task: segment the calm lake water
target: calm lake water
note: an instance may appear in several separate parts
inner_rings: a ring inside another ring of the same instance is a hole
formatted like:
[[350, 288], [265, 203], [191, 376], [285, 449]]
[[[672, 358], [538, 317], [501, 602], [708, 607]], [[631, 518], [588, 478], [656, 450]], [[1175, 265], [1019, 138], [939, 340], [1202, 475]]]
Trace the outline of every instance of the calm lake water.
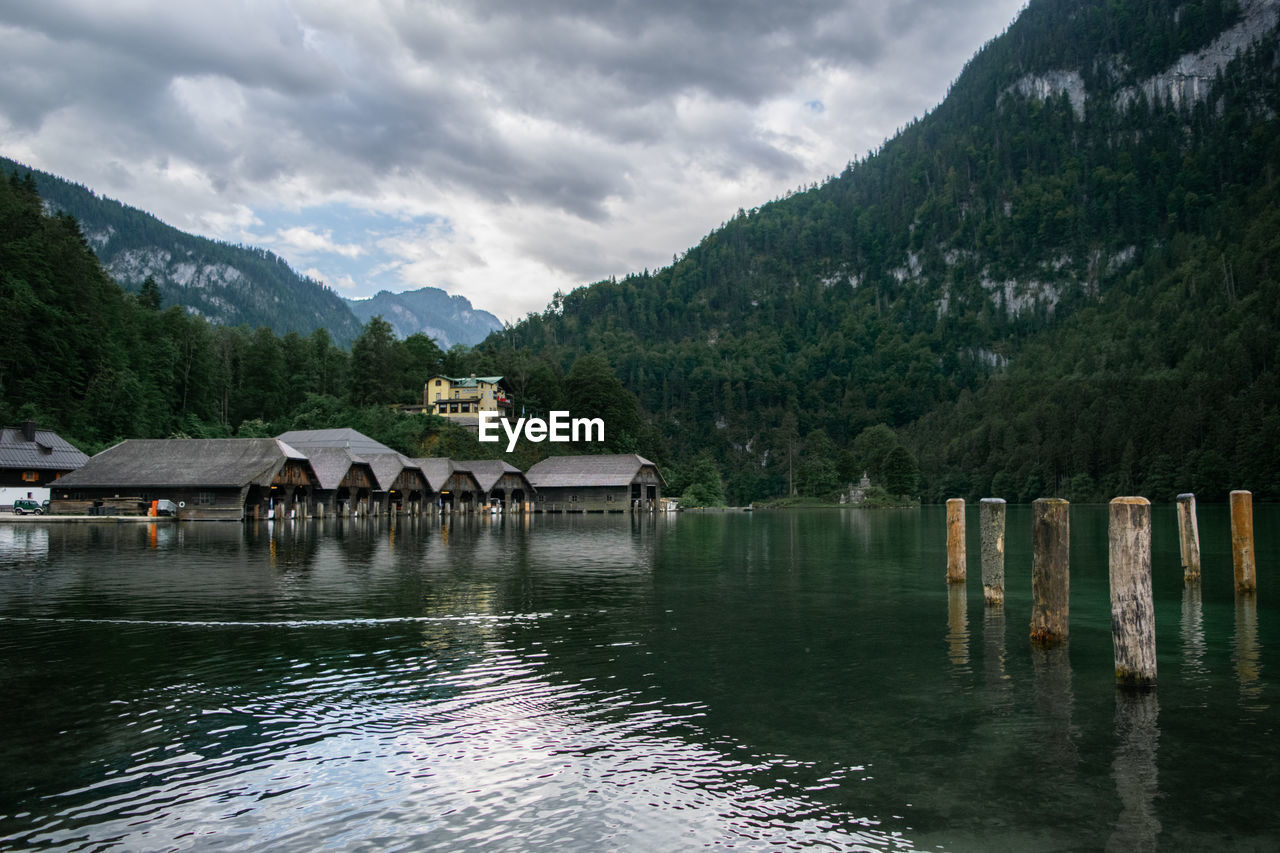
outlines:
[[969, 510], [969, 583], [950, 590], [945, 582], [945, 510], [835, 510], [657, 517], [585, 516], [410, 521], [88, 526], [0, 524], [0, 847], [74, 849], [685, 850], [690, 848], [883, 850], [1280, 849], [1280, 607], [1280, 507], [1256, 506], [1259, 598], [1234, 600], [1226, 506], [1199, 507], [1205, 575], [1202, 589], [1183, 589], [1173, 506], [1155, 507], [1153, 529], [1160, 686], [1149, 694], [1118, 694], [1112, 681], [1105, 506], [1072, 507], [1071, 637], [1067, 649], [1047, 654], [1030, 647], [1030, 508], [1008, 508], [1007, 606], [993, 612], [982, 604], [976, 506]]

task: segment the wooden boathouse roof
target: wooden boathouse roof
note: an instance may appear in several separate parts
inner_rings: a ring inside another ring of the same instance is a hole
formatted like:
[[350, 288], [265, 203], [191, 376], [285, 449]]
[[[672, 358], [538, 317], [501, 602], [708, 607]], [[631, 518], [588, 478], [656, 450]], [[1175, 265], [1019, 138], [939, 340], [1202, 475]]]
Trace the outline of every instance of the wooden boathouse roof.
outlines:
[[519, 478], [525, 488], [532, 492], [532, 485], [524, 474], [515, 466], [502, 460], [461, 460], [452, 462], [455, 469], [469, 471], [476, 479], [482, 491], [489, 493], [504, 475], [513, 475]]
[[282, 441], [272, 438], [233, 438], [229, 439], [133, 439], [124, 441], [90, 458], [84, 466], [58, 480], [58, 488], [97, 487], [243, 487], [249, 485], [269, 486], [286, 463], [292, 461], [304, 464], [314, 480], [314, 472], [307, 456]]
[[429, 490], [437, 493], [448, 490], [459, 491], [482, 491], [476, 478], [470, 471], [457, 467], [453, 461], [446, 457], [436, 457], [434, 458], [415, 458], [410, 460], [420, 469], [426, 479]]
[[389, 491], [397, 478], [407, 471], [411, 480], [417, 476], [425, 484], [426, 478], [416, 461], [395, 451], [390, 451], [385, 453], [367, 454], [361, 454], [360, 458], [369, 463], [373, 469], [380, 491]]
[[343, 480], [347, 477], [352, 467], [365, 468], [370, 482], [376, 485], [379, 481], [368, 462], [356, 456], [344, 448], [334, 447], [330, 448], [311, 448], [306, 451], [315, 472], [317, 487], [324, 490], [332, 490], [340, 488]]
[[314, 448], [340, 448], [348, 450], [355, 455], [363, 458], [375, 454], [396, 453], [393, 449], [352, 428], [337, 428], [333, 429], [301, 430], [288, 431], [276, 437], [294, 447], [305, 451]]
[[536, 489], [601, 486], [625, 486], [631, 484], [646, 467], [651, 468], [658, 482], [665, 484], [656, 464], [637, 454], [612, 454], [603, 455], [552, 456], [534, 465], [525, 473], [528, 479]]

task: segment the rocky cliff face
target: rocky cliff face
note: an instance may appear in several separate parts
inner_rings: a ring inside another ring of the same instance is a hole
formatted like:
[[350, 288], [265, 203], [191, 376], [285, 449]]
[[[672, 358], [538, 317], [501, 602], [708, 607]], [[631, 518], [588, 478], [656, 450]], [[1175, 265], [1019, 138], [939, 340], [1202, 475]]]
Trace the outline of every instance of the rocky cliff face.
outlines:
[[383, 290], [370, 299], [346, 300], [353, 313], [363, 322], [378, 314], [390, 324], [397, 335], [402, 338], [417, 333], [427, 334], [445, 351], [457, 343], [469, 346], [477, 344], [492, 332], [502, 328], [501, 320], [489, 312], [474, 308], [465, 297], [449, 294], [438, 288], [423, 288], [395, 294]]
[[[1217, 75], [1240, 53], [1273, 31], [1280, 20], [1280, 3], [1275, 0], [1242, 0], [1240, 21], [1202, 49], [1183, 56], [1166, 69], [1134, 85], [1127, 86], [1107, 95], [1122, 109], [1131, 106], [1141, 94], [1149, 101], [1168, 101], [1178, 108], [1187, 108], [1205, 99]], [[1001, 99], [1014, 92], [1029, 98], [1044, 100], [1063, 94], [1068, 96], [1078, 119], [1084, 119], [1087, 100], [1100, 94], [1088, 93], [1079, 69], [1057, 69], [1045, 73], [1025, 75], [1002, 92]], [[1113, 74], [1120, 76], [1124, 67], [1123, 59], [1116, 57], [1112, 61]]]
[[1280, 17], [1280, 4], [1273, 0], [1247, 0], [1241, 3], [1242, 19], [1238, 24], [1224, 32], [1207, 47], [1181, 57], [1169, 68], [1137, 85], [1122, 89], [1114, 98], [1120, 107], [1129, 106], [1142, 92], [1149, 101], [1166, 100], [1179, 108], [1190, 107], [1206, 98], [1216, 77], [1237, 55], [1274, 30]]

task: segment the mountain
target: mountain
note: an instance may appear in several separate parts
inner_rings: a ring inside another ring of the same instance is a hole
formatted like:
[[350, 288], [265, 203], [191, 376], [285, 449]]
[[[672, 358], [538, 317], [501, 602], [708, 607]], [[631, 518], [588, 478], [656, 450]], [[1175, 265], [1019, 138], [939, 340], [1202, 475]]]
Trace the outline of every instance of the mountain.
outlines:
[[218, 325], [266, 326], [281, 334], [290, 331], [306, 334], [317, 328], [326, 328], [337, 342], [347, 344], [359, 333], [360, 325], [337, 294], [320, 283], [298, 275], [280, 258], [266, 250], [232, 245], [187, 234], [138, 209], [98, 195], [84, 187], [0, 157], [0, 172], [33, 175], [38, 191], [51, 210], [72, 214], [109, 275], [125, 288], [136, 292], [148, 276], [155, 279], [165, 305], [178, 304]]
[[1280, 498], [1280, 350], [1280, 41], [1277, 0], [1031, 0], [1015, 22], [969, 61], [940, 105], [834, 179], [736, 215], [666, 268], [577, 289], [483, 344], [469, 368], [520, 378], [531, 353], [563, 371], [585, 354], [604, 355], [666, 442], [646, 451], [683, 466], [708, 453], [727, 475], [729, 499], [735, 503], [789, 491], [823, 494], [883, 461], [868, 456], [868, 430], [885, 423], [919, 460], [919, 490], [927, 499], [996, 495], [1019, 501], [1053, 493], [1085, 502], [1136, 493], [1163, 500], [1188, 489], [1220, 501], [1231, 487]]
[[380, 314], [392, 327], [398, 337], [404, 338], [416, 333], [423, 333], [433, 338], [444, 351], [456, 344], [471, 346], [478, 343], [491, 333], [502, 328], [502, 323], [494, 314], [473, 307], [469, 300], [462, 296], [449, 294], [439, 288], [426, 287], [416, 290], [394, 294], [384, 290], [369, 299], [345, 300], [351, 311], [362, 323]]

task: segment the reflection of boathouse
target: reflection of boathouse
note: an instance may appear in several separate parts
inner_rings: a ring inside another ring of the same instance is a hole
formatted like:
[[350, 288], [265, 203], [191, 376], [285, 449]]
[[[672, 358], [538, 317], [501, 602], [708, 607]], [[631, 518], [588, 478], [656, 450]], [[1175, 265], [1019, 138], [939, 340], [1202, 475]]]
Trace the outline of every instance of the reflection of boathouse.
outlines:
[[527, 478], [536, 491], [535, 505], [540, 512], [620, 512], [628, 510], [649, 511], [657, 509], [664, 481], [654, 463], [635, 453], [609, 455], [561, 456], [548, 458], [532, 466], [527, 473]]
[[239, 520], [249, 518], [292, 515], [296, 505], [304, 507], [317, 477], [306, 455], [273, 437], [240, 439], [170, 439], [126, 440], [89, 459], [83, 467], [60, 478], [52, 489], [51, 512], [61, 514], [146, 515], [154, 500], [168, 500], [180, 505], [182, 518]]
[[535, 490], [522, 472], [511, 464], [501, 460], [469, 460], [452, 462], [454, 469], [468, 471], [474, 476], [481, 491], [480, 503], [497, 506], [507, 511], [521, 511], [526, 509], [526, 503], [533, 500]]

